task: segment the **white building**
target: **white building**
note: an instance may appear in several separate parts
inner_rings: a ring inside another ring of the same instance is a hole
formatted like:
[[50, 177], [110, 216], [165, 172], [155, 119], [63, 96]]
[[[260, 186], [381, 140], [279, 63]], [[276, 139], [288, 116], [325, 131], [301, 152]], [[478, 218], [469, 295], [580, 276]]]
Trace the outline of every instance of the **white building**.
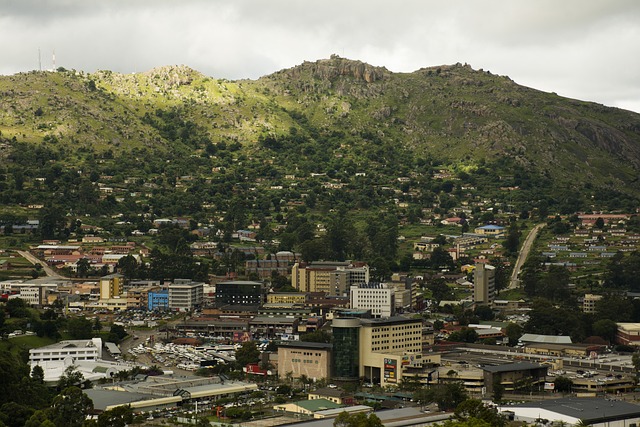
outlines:
[[479, 305], [487, 305], [491, 306], [493, 304], [495, 297], [495, 267], [487, 264], [477, 263], [474, 273], [474, 302]]
[[373, 318], [384, 318], [393, 316], [395, 313], [395, 291], [384, 283], [362, 283], [357, 285], [352, 285], [350, 289], [350, 307], [353, 309], [358, 309], [371, 310]]
[[555, 399], [521, 404], [510, 406], [502, 406], [498, 408], [501, 413], [505, 414], [516, 421], [522, 421], [528, 423], [537, 423], [542, 422], [546, 425], [563, 423], [568, 426], [585, 425], [601, 427], [633, 426], [640, 424], [640, 406], [635, 404], [619, 400], [600, 398], [572, 398]]
[[204, 288], [204, 283], [200, 282], [194, 282], [188, 279], [176, 279], [173, 283], [168, 286], [169, 296], [169, 307], [171, 310], [182, 311], [190, 311], [197, 307], [201, 306], [203, 302]]
[[40, 362], [72, 360], [70, 361], [94, 361], [102, 358], [102, 340], [99, 338], [93, 338], [89, 340], [69, 340], [60, 342], [46, 346], [29, 350], [29, 361], [31, 365], [40, 364]]

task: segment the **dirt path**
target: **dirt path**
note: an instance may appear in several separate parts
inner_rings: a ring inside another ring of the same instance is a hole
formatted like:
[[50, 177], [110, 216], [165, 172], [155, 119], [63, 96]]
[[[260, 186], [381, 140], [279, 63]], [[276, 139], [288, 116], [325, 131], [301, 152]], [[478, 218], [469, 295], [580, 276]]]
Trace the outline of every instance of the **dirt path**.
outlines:
[[525, 240], [520, 251], [513, 270], [511, 276], [509, 284], [508, 289], [514, 289], [519, 286], [520, 281], [518, 277], [522, 268], [522, 267], [528, 256], [532, 246], [539, 232], [547, 224], [545, 223], [538, 224], [530, 231]]

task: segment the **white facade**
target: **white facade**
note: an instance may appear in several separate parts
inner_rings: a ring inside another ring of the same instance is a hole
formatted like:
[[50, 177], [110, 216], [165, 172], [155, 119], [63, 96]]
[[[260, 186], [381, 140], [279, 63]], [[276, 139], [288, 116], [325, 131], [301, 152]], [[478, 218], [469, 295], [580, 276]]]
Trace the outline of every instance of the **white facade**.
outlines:
[[362, 284], [350, 286], [350, 307], [353, 309], [358, 309], [371, 310], [372, 316], [376, 318], [392, 317], [395, 313], [395, 291], [383, 283], [362, 283]]
[[204, 284], [201, 282], [192, 282], [191, 280], [177, 279], [168, 287], [169, 295], [169, 307], [171, 310], [184, 311], [189, 311], [202, 305], [204, 292]]
[[75, 361], [93, 361], [102, 359], [102, 340], [99, 338], [93, 338], [89, 340], [73, 340], [63, 341], [47, 346], [29, 350], [29, 362], [33, 365], [41, 362], [70, 360]]
[[477, 263], [474, 273], [474, 301], [476, 304], [487, 305], [492, 305], [495, 298], [495, 267], [487, 264]]

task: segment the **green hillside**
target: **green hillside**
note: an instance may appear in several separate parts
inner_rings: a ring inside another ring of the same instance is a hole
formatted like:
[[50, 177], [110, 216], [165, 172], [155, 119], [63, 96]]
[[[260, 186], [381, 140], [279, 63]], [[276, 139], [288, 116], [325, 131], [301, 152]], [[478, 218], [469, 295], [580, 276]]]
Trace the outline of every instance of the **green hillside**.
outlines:
[[[328, 208], [337, 203], [363, 208], [406, 202], [412, 207], [457, 205], [464, 197], [488, 197], [517, 209], [571, 212], [580, 209], [629, 209], [637, 204], [640, 188], [640, 114], [570, 99], [520, 86], [508, 78], [460, 64], [427, 68], [410, 73], [392, 73], [385, 69], [335, 56], [277, 72], [254, 81], [230, 81], [212, 78], [184, 66], [159, 68], [143, 73], [124, 75], [106, 71], [89, 74], [74, 71], [34, 72], [0, 77], [0, 198], [6, 208], [56, 200], [79, 213], [150, 212], [156, 215], [225, 215], [233, 197], [245, 203], [250, 216], [274, 212], [274, 203], [300, 201], [310, 195]], [[99, 187], [114, 187], [114, 197], [105, 197]]]

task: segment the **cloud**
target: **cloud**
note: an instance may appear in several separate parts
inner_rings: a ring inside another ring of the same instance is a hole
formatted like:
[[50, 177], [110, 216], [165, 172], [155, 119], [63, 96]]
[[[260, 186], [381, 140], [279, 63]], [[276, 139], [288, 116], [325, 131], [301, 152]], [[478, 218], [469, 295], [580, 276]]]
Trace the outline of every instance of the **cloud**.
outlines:
[[0, 73], [9, 74], [38, 68], [38, 51], [40, 47], [44, 68], [51, 67], [51, 53], [55, 48], [57, 65], [90, 72], [99, 69], [128, 73], [171, 64], [185, 64], [211, 76], [230, 79], [255, 78], [310, 60], [325, 58], [333, 54], [360, 60], [398, 72], [409, 72], [427, 66], [463, 62], [503, 75], [508, 75], [518, 83], [576, 98], [631, 108], [640, 93], [640, 60], [635, 53], [640, 42], [640, 2], [633, 0], [536, 0], [486, 0], [481, 2], [418, 0], [392, 1], [374, 0], [327, 0], [320, 2], [288, 0], [135, 0], [0, 0], [0, 36], [4, 42], [1, 47]]

